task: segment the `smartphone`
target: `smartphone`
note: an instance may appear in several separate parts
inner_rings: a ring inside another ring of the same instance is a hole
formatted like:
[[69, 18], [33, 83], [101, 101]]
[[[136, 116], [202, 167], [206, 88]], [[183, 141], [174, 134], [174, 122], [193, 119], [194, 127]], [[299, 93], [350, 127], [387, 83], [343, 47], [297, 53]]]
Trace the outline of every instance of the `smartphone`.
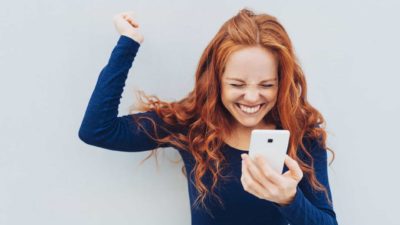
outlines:
[[253, 159], [258, 154], [263, 156], [266, 162], [274, 170], [280, 174], [282, 174], [283, 169], [289, 141], [290, 133], [288, 130], [264, 130], [256, 129], [251, 131], [251, 135], [249, 151], [249, 156]]

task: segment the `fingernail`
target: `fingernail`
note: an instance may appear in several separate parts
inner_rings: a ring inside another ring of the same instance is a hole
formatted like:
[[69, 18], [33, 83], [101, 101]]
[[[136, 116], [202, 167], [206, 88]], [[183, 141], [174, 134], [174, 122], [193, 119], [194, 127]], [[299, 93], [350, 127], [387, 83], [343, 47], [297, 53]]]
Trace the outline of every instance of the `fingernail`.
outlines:
[[246, 154], [241, 154], [241, 158], [244, 159], [244, 155]]

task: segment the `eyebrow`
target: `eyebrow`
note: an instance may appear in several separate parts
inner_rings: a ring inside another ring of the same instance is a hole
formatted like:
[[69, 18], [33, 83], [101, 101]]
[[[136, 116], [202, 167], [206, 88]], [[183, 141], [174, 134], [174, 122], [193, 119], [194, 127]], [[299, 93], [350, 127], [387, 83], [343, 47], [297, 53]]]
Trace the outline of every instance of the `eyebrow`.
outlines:
[[[241, 82], [245, 82], [245, 81], [238, 78], [225, 78], [228, 80], [233, 80]], [[277, 78], [272, 78], [270, 79], [264, 80], [259, 83], [261, 83], [271, 81], [275, 81], [276, 79]]]

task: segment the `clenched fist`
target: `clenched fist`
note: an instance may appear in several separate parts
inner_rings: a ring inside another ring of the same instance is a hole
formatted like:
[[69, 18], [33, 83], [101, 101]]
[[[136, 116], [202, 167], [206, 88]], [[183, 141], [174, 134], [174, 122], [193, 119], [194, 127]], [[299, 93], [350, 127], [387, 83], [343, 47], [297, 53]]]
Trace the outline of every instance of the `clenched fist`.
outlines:
[[143, 42], [144, 38], [142, 34], [140, 34], [139, 25], [133, 18], [135, 14], [131, 11], [127, 12], [123, 12], [118, 14], [114, 16], [113, 21], [114, 24], [117, 30], [120, 34], [131, 38], [137, 42], [141, 44]]

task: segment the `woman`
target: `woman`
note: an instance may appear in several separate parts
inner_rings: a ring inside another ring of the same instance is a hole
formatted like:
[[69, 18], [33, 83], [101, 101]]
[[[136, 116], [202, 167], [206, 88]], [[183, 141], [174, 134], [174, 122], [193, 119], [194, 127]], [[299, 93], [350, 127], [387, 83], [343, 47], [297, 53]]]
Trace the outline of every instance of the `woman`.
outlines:
[[[291, 42], [286, 31], [274, 17], [266, 14], [257, 14], [247, 9], [243, 9], [224, 24], [202, 54], [195, 76], [195, 88], [184, 99], [174, 102], [163, 102], [156, 97], [142, 95], [140, 112], [118, 117], [118, 107], [128, 73], [138, 50], [144, 39], [140, 32], [139, 25], [133, 18], [132, 13], [121, 13], [114, 17], [115, 26], [121, 35], [108, 63], [101, 72], [87, 108], [79, 133], [81, 140], [92, 145], [113, 150], [138, 152], [157, 149], [159, 147], [173, 147], [178, 150], [184, 162], [184, 171], [187, 175], [192, 218], [192, 224], [283, 224], [310, 225], [337, 224], [335, 213], [332, 205], [327, 170], [326, 131], [320, 126], [324, 124], [323, 116], [308, 103], [306, 96], [307, 88], [304, 75], [296, 60]], [[247, 154], [251, 129], [288, 129], [291, 134], [283, 174], [276, 173], [260, 158], [250, 159]]]

